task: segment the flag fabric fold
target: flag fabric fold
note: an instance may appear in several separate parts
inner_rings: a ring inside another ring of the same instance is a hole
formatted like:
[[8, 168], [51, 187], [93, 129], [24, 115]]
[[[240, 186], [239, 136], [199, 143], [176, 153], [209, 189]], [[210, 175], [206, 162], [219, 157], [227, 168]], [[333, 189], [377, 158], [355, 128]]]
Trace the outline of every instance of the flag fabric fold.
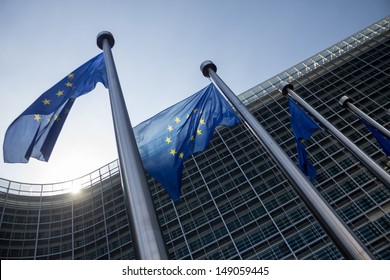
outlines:
[[288, 98], [290, 113], [291, 118], [290, 123], [293, 131], [297, 146], [298, 160], [299, 164], [298, 165], [301, 171], [314, 183], [316, 176], [316, 170], [313, 165], [309, 162], [304, 142], [310, 139], [313, 133], [318, 129], [321, 128], [309, 117], [307, 115], [291, 98]]
[[4, 162], [9, 163], [27, 163], [31, 157], [35, 158], [42, 161], [48, 161], [54, 146], [68, 114], [76, 98], [93, 90], [98, 82], [101, 82], [107, 89], [108, 85], [103, 53], [101, 53], [84, 64], [72, 72], [51, 88], [45, 92], [14, 121], [8, 128], [4, 139], [3, 148]]
[[231, 107], [223, 97], [219, 93], [214, 84], [210, 85], [180, 102], [168, 108], [151, 118], [134, 127], [134, 131], [143, 164], [146, 171], [158, 181], [164, 188], [172, 199], [176, 202], [180, 197], [181, 183], [183, 163], [191, 154], [204, 150], [210, 142], [215, 128], [219, 125], [231, 126], [237, 124], [239, 120]]
[[378, 143], [387, 157], [390, 157], [390, 139], [368, 122], [361, 118], [359, 119], [364, 123], [366, 127], [373, 135], [376, 139]]

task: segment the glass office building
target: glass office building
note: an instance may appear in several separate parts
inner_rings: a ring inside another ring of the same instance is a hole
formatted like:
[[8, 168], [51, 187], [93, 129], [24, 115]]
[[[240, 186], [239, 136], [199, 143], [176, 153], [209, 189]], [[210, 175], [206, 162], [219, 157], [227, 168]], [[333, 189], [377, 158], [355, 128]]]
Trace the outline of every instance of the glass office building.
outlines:
[[[233, 127], [222, 127], [217, 130], [208, 148], [203, 152], [195, 154], [186, 161], [183, 176], [181, 201], [173, 203], [159, 184], [148, 176], [148, 181], [170, 259], [343, 259], [344, 257], [291, 184], [264, 148], [242, 123]], [[119, 174], [118, 163], [115, 161], [83, 177], [58, 184], [29, 184], [0, 179], [0, 259], [134, 259], [134, 253]], [[281, 94], [278, 88], [280, 81], [292, 82], [298, 94], [384, 169], [389, 170], [389, 161], [372, 135], [351, 111], [341, 108], [339, 98], [345, 94], [354, 100], [354, 104], [389, 130], [390, 122], [390, 16], [359, 32], [243, 93], [239, 97], [290, 158], [297, 164], [296, 144], [290, 127], [290, 116], [286, 97]], [[327, 130], [315, 132], [311, 140], [306, 143], [310, 159], [317, 171], [317, 180], [314, 186], [373, 255], [377, 259], [390, 259], [390, 190], [336, 139]]]

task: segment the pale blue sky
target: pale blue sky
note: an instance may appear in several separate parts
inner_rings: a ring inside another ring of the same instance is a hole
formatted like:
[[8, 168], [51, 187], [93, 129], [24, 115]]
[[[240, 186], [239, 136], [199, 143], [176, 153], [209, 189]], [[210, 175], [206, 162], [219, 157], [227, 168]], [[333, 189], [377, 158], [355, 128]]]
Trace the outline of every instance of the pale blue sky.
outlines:
[[[2, 37], [0, 50], [0, 93], [2, 98], [0, 113], [0, 137], [2, 145], [5, 132], [11, 122], [39, 96], [70, 72], [100, 52], [96, 45], [96, 36], [100, 31], [107, 30], [113, 33], [116, 41], [113, 53], [132, 124], [135, 125], [208, 85], [209, 81], [202, 76], [198, 66], [205, 60], [212, 60], [218, 67], [218, 73], [237, 95], [332, 45], [390, 14], [390, 0], [331, 0], [327, 1], [223, 0], [105, 0], [66, 0], [0, 0], [0, 33]], [[0, 177], [17, 181], [36, 183], [58, 182], [82, 176], [117, 158], [117, 153], [107, 90], [100, 84], [94, 91], [77, 99], [62, 131], [48, 163], [31, 159], [28, 164], [3, 164], [1, 151]]]

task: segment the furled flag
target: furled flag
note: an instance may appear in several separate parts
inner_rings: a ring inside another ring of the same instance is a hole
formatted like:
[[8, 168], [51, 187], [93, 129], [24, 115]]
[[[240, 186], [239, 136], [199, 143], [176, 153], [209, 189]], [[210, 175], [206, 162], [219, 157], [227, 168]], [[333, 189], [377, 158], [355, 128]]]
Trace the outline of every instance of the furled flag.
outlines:
[[237, 124], [239, 120], [231, 107], [223, 97], [219, 93], [213, 84], [211, 84], [193, 95], [163, 111], [133, 128], [144, 167], [147, 172], [161, 183], [172, 199], [176, 202], [180, 197], [183, 162], [193, 153], [204, 150], [210, 141], [215, 128], [219, 125], [231, 126]]
[[314, 182], [316, 175], [316, 171], [313, 165], [309, 162], [306, 151], [305, 146], [303, 142], [310, 139], [315, 130], [320, 129], [320, 127], [310, 118], [307, 115], [303, 110], [299, 108], [295, 102], [288, 98], [289, 105], [291, 118], [291, 125], [295, 138], [297, 145], [297, 149], [299, 165], [300, 170]]
[[367, 129], [373, 134], [383, 151], [386, 155], [388, 157], [390, 157], [390, 139], [387, 137], [372, 125], [366, 121], [364, 119], [360, 118], [362, 122], [366, 125]]
[[105, 63], [103, 53], [101, 53], [84, 64], [68, 75], [58, 83], [44, 93], [13, 122], [9, 127], [5, 135], [3, 146], [4, 162], [9, 163], [27, 163], [31, 157], [35, 158], [42, 161], [48, 161], [56, 141], [68, 114], [76, 98], [93, 90], [99, 81], [107, 88], [108, 87]]

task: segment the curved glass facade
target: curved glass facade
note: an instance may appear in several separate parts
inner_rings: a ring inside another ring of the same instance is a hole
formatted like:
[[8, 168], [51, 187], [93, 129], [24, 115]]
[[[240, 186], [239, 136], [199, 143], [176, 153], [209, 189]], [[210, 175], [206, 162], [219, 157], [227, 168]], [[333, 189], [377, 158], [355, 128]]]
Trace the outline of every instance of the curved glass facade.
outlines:
[[128, 259], [134, 258], [127, 217], [120, 180], [117, 162], [115, 161], [88, 175], [68, 182], [42, 185], [18, 183], [0, 179], [1, 222], [0, 239], [0, 256], [4, 259]]
[[[264, 148], [251, 134], [243, 124], [228, 128], [218, 128], [207, 150], [190, 157], [185, 163], [182, 185], [182, 199], [174, 204], [158, 183], [148, 176], [148, 181], [170, 259], [343, 259], [342, 255], [295, 190]], [[117, 162], [115, 161], [86, 176], [65, 183], [38, 185], [17, 183], [0, 178], [0, 259], [133, 259], [134, 255]], [[289, 124], [290, 117], [286, 98], [276, 89], [281, 80], [293, 83], [298, 94], [380, 165], [388, 169], [389, 162], [372, 135], [351, 111], [341, 108], [338, 102], [341, 96], [348, 95], [360, 109], [389, 129], [390, 121], [390, 16], [295, 66], [241, 94], [240, 98], [293, 161], [297, 162], [295, 143]], [[318, 171], [315, 187], [377, 259], [390, 259], [390, 190], [369, 171], [336, 139], [326, 131], [318, 131], [308, 143], [309, 157]]]

